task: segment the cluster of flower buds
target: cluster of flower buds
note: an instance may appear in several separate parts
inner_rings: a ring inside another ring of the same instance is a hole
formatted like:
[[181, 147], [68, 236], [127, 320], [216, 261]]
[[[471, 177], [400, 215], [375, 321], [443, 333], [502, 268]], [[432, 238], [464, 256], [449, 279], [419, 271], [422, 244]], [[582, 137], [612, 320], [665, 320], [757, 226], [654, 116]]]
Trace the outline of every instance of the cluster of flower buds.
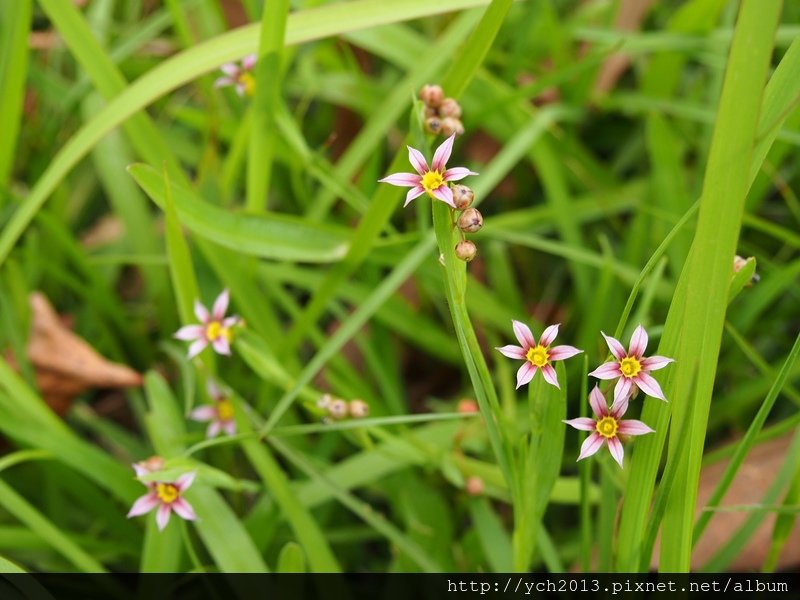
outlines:
[[359, 399], [355, 399], [348, 402], [340, 398], [335, 398], [329, 394], [325, 394], [317, 401], [317, 407], [323, 410], [328, 418], [335, 420], [341, 420], [350, 417], [354, 419], [359, 419], [367, 417], [369, 413], [369, 407], [367, 403]]
[[451, 186], [455, 206], [457, 210], [461, 211], [456, 220], [456, 224], [462, 233], [462, 240], [455, 246], [455, 253], [458, 258], [467, 262], [471, 261], [477, 255], [477, 249], [474, 243], [465, 239], [465, 233], [474, 233], [480, 230], [483, 225], [483, 219], [481, 213], [475, 208], [471, 206], [474, 200], [474, 193], [472, 189], [465, 185], [461, 184], [456, 184]]
[[418, 97], [425, 105], [425, 127], [428, 132], [437, 135], [441, 134], [448, 137], [454, 133], [460, 135], [464, 133], [464, 128], [460, 118], [462, 114], [462, 108], [454, 98], [445, 97], [441, 86], [427, 84], [422, 87]]

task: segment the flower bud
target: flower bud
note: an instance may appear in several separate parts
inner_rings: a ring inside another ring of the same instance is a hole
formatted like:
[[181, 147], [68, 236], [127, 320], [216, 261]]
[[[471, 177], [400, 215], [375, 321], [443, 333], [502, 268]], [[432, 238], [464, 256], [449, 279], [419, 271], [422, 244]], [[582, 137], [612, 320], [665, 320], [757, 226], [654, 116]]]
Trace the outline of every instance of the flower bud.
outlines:
[[470, 262], [477, 255], [477, 249], [474, 243], [468, 240], [461, 240], [455, 247], [455, 253], [458, 258], [466, 262]]
[[463, 232], [470, 233], [474, 233], [481, 229], [483, 222], [482, 214], [475, 208], [467, 208], [460, 216], [458, 220], [458, 226]]
[[319, 408], [327, 411], [329, 407], [332, 400], [331, 395], [326, 393], [317, 401], [316, 406]]
[[433, 116], [426, 119], [424, 125], [425, 130], [430, 133], [437, 135], [442, 132], [442, 122], [437, 116]]
[[459, 119], [452, 117], [446, 117], [441, 120], [442, 134], [447, 137], [451, 136], [454, 133], [458, 135], [462, 135], [465, 131], [462, 123]]
[[341, 419], [347, 416], [348, 412], [348, 403], [341, 399], [334, 399], [329, 403], [328, 408], [328, 412], [331, 417], [337, 420]]
[[458, 401], [457, 406], [457, 412], [464, 414], [471, 414], [479, 412], [479, 407], [477, 402], [473, 399], [465, 398]]
[[452, 98], [445, 98], [441, 103], [439, 107], [439, 114], [443, 117], [451, 117], [458, 120], [462, 114], [462, 109], [458, 102]]
[[483, 494], [485, 487], [483, 480], [479, 476], [472, 476], [468, 477], [465, 483], [465, 489], [467, 493], [471, 496], [479, 496]]
[[419, 99], [428, 106], [433, 107], [438, 107], [442, 102], [444, 95], [441, 86], [426, 84], [422, 88], [419, 94]]
[[352, 418], [357, 419], [363, 418], [369, 415], [369, 407], [365, 401], [358, 399], [354, 399], [349, 404], [349, 411]]
[[463, 210], [471, 206], [474, 200], [474, 193], [472, 189], [465, 185], [461, 184], [456, 184], [451, 187], [454, 203], [457, 209]]

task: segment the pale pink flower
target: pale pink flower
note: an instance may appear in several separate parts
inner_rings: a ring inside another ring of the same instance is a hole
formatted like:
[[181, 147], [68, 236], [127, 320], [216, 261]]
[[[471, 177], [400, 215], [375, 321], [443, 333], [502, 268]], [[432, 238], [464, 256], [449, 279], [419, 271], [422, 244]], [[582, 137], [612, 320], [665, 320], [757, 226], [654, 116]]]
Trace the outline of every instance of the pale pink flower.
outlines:
[[175, 338], [186, 341], [193, 341], [188, 350], [188, 358], [192, 358], [198, 354], [210, 343], [215, 351], [220, 354], [230, 355], [230, 342], [233, 336], [232, 329], [240, 320], [238, 316], [224, 317], [229, 301], [229, 294], [226, 288], [216, 299], [211, 313], [196, 299], [194, 306], [195, 315], [201, 323], [200, 325], [188, 325], [181, 328], [174, 334]]
[[221, 87], [234, 86], [236, 91], [239, 96], [253, 96], [255, 91], [255, 78], [251, 72], [255, 66], [257, 57], [254, 53], [243, 58], [240, 65], [236, 63], [226, 63], [221, 66], [221, 71], [225, 74], [214, 82], [214, 86], [219, 88]]
[[214, 401], [214, 404], [200, 406], [191, 412], [190, 418], [196, 421], [209, 423], [206, 433], [206, 438], [214, 438], [221, 430], [230, 435], [236, 434], [236, 424], [234, 418], [234, 411], [233, 406], [230, 400], [210, 378], [207, 383], [207, 389], [209, 394]]
[[192, 472], [179, 477], [174, 483], [164, 482], [141, 482], [148, 487], [148, 493], [142, 496], [136, 500], [127, 515], [128, 518], [145, 514], [157, 507], [156, 520], [159, 530], [162, 531], [167, 525], [173, 511], [182, 518], [188, 520], [195, 520], [196, 516], [193, 508], [181, 495], [190, 487], [197, 473]]
[[452, 191], [447, 182], [460, 180], [469, 175], [478, 175], [465, 167], [455, 167], [447, 169], [446, 164], [450, 157], [455, 136], [454, 133], [442, 143], [436, 150], [430, 168], [421, 152], [408, 146], [409, 159], [418, 174], [406, 173], [395, 173], [378, 181], [401, 187], [411, 187], [406, 197], [404, 206], [424, 193], [455, 208]]
[[513, 320], [512, 324], [515, 335], [521, 346], [509, 345], [495, 348], [507, 357], [526, 361], [517, 372], [517, 389], [531, 381], [537, 370], [541, 370], [546, 381], [560, 389], [555, 370], [551, 364], [552, 361], [565, 360], [583, 351], [572, 346], [564, 345], [550, 347], [558, 333], [559, 324], [551, 325], [544, 330], [538, 344], [529, 328], [519, 321]]
[[589, 395], [590, 406], [597, 419], [585, 417], [562, 421], [579, 430], [592, 431], [591, 435], [583, 442], [578, 460], [583, 459], [596, 453], [606, 443], [610, 452], [615, 461], [622, 467], [623, 465], [624, 450], [619, 435], [628, 436], [641, 435], [654, 432], [650, 427], [638, 420], [631, 419], [625, 420], [621, 419], [628, 407], [627, 400], [615, 405], [609, 410], [606, 400], [596, 385]]
[[665, 401], [667, 401], [658, 383], [648, 372], [660, 369], [671, 363], [674, 359], [661, 356], [643, 357], [648, 341], [648, 336], [643, 327], [639, 324], [632, 335], [627, 353], [618, 340], [601, 332], [606, 341], [611, 352], [616, 360], [602, 364], [589, 375], [602, 380], [613, 379], [619, 377], [614, 390], [614, 404], [626, 401], [631, 394], [635, 385], [647, 395]]

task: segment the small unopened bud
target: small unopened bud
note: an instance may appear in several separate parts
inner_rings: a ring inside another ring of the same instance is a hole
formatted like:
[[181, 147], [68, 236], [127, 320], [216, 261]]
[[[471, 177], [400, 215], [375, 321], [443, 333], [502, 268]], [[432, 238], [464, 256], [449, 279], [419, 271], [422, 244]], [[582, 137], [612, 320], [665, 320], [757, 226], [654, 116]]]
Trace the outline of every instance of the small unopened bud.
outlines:
[[465, 398], [458, 401], [457, 406], [457, 412], [464, 414], [470, 414], [477, 413], [479, 409], [478, 403], [473, 399]]
[[441, 103], [439, 107], [439, 114], [443, 117], [451, 117], [455, 119], [459, 119], [463, 113], [460, 105], [454, 98], [445, 98]]
[[369, 407], [365, 401], [358, 399], [354, 399], [349, 404], [349, 411], [352, 418], [359, 419], [368, 416], [369, 412]]
[[475, 208], [467, 208], [460, 216], [458, 220], [458, 226], [463, 232], [472, 233], [476, 232], [482, 228], [483, 220], [481, 213]]
[[[738, 255], [734, 256], [734, 273], [738, 273], [747, 263], [751, 258], [746, 259]], [[758, 283], [760, 280], [760, 275], [754, 272], [750, 280], [746, 285], [748, 287], [752, 286], [754, 283]]]
[[441, 86], [426, 84], [422, 88], [419, 94], [419, 99], [428, 106], [433, 107], [438, 107], [442, 102], [444, 98], [444, 94]]
[[451, 136], [454, 133], [458, 135], [462, 135], [465, 131], [462, 123], [459, 119], [452, 117], [446, 117], [441, 120], [442, 130], [442, 134], [447, 137]]
[[343, 418], [347, 416], [348, 412], [348, 403], [341, 399], [334, 399], [329, 403], [328, 408], [328, 412], [330, 416], [334, 419], [338, 420]]
[[468, 240], [461, 240], [455, 247], [455, 253], [458, 258], [466, 262], [473, 260], [477, 253], [477, 249], [474, 243]]
[[424, 125], [425, 130], [432, 134], [437, 135], [442, 132], [442, 122], [437, 116], [433, 116], [426, 119]]
[[483, 494], [485, 487], [483, 480], [477, 476], [471, 476], [466, 479], [465, 485], [465, 489], [468, 494], [472, 496], [479, 496]]
[[454, 203], [457, 209], [463, 210], [471, 206], [474, 200], [474, 193], [472, 189], [465, 185], [461, 184], [452, 185], [452, 190]]
[[326, 393], [316, 403], [317, 407], [321, 409], [328, 410], [329, 407], [332, 400], [331, 395]]

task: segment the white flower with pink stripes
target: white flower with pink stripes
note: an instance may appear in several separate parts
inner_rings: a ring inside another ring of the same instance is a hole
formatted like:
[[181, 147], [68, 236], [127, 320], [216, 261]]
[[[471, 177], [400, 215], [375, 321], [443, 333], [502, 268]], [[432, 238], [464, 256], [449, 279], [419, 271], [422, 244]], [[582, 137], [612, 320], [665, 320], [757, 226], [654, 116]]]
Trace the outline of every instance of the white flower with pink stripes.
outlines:
[[425, 193], [455, 208], [452, 191], [447, 182], [461, 180], [467, 176], [478, 174], [464, 167], [455, 167], [447, 169], [446, 164], [450, 157], [454, 140], [455, 132], [436, 149], [430, 168], [421, 152], [408, 146], [409, 160], [418, 174], [406, 173], [396, 173], [379, 180], [399, 187], [412, 187], [407, 194], [404, 206], [408, 205], [414, 199]]
[[181, 328], [174, 334], [175, 338], [186, 341], [193, 341], [188, 350], [188, 359], [192, 358], [201, 352], [207, 345], [211, 344], [214, 350], [219, 354], [230, 355], [230, 345], [233, 335], [232, 329], [240, 320], [238, 316], [225, 317], [229, 302], [229, 294], [226, 288], [216, 299], [211, 313], [196, 299], [193, 310], [201, 325], [188, 325]]
[[658, 382], [648, 373], [662, 368], [675, 360], [662, 356], [643, 357], [648, 343], [648, 335], [640, 324], [632, 334], [628, 352], [618, 340], [601, 332], [606, 341], [611, 352], [616, 360], [602, 364], [588, 375], [604, 380], [619, 378], [614, 389], [614, 405], [624, 402], [630, 397], [635, 387], [640, 389], [647, 395], [663, 401], [667, 401]]
[[591, 407], [596, 419], [585, 417], [563, 421], [578, 430], [591, 431], [591, 435], [583, 442], [578, 460], [581, 460], [596, 453], [603, 445], [607, 445], [612, 456], [619, 466], [623, 467], [624, 450], [619, 436], [634, 436], [655, 432], [650, 427], [638, 420], [633, 419], [625, 420], [621, 419], [628, 407], [627, 400], [613, 406], [609, 409], [605, 398], [596, 385], [588, 397]]
[[551, 325], [545, 329], [537, 343], [530, 329], [524, 323], [514, 320], [512, 322], [514, 333], [521, 346], [509, 345], [495, 348], [507, 357], [526, 361], [517, 372], [517, 389], [530, 382], [538, 370], [541, 370], [543, 376], [547, 382], [560, 389], [555, 370], [552, 365], [552, 361], [565, 360], [583, 351], [572, 346], [564, 345], [552, 347], [552, 343], [558, 334], [559, 324]]
[[[143, 481], [142, 483], [147, 486], [149, 492], [136, 500], [127, 515], [128, 518], [145, 514], [151, 511], [157, 507], [156, 520], [159, 531], [163, 531], [169, 521], [172, 511], [185, 520], [195, 520], [196, 516], [193, 508], [181, 495], [190, 487], [197, 473], [191, 472], [181, 476], [174, 483], [166, 482], [157, 482]], [[138, 474], [140, 469], [136, 469]]]

